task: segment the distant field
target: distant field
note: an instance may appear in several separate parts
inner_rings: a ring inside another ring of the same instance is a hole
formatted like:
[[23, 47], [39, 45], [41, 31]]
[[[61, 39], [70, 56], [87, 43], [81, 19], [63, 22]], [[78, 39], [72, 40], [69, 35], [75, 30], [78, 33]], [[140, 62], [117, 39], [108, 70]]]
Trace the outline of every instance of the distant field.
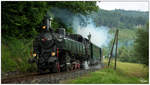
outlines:
[[121, 62], [117, 62], [117, 68], [116, 72], [112, 67], [105, 67], [104, 69], [96, 71], [97, 72], [92, 72], [87, 75], [85, 75], [81, 77], [71, 80], [64, 81], [63, 83], [70, 83], [74, 84], [72, 83], [79, 84], [110, 84], [114, 83], [121, 84], [134, 84], [141, 83], [139, 84], [143, 83], [145, 83], [143, 84], [148, 83], [148, 67], [143, 67], [143, 65], [139, 64], [131, 63]]

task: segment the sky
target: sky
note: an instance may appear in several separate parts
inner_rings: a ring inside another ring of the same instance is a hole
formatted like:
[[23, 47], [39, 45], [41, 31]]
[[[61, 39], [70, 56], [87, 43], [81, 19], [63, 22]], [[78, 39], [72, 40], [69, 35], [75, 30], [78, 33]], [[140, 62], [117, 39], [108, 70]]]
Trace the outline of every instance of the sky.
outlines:
[[148, 11], [149, 6], [148, 8], [148, 2], [108, 2], [104, 1], [106, 2], [102, 1], [101, 2], [97, 2], [97, 4], [101, 9], [110, 10], [119, 9], [130, 10], [143, 11]]

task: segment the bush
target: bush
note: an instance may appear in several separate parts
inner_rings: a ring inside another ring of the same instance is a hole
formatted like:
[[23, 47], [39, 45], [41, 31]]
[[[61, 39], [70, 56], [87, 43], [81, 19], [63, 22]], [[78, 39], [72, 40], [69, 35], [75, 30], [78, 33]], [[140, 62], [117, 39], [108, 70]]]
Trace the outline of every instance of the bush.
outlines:
[[137, 32], [137, 37], [135, 41], [134, 47], [135, 51], [134, 53], [136, 56], [139, 62], [148, 66], [149, 62], [149, 25], [147, 24], [148, 25], [144, 28], [139, 28]]
[[11, 71], [15, 71], [17, 70], [23, 72], [35, 70], [35, 65], [32, 65], [28, 64], [28, 60], [31, 56], [30, 53], [31, 55], [32, 44], [32, 40], [21, 39], [11, 38], [2, 38], [2, 71], [6, 72]]

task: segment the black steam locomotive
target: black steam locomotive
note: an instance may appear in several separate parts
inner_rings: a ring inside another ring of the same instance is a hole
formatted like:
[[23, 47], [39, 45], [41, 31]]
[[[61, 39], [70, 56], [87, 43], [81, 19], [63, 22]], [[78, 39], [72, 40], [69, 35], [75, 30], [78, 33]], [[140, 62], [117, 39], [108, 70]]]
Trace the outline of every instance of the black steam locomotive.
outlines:
[[50, 18], [46, 18], [42, 27], [42, 32], [37, 36], [33, 42], [33, 57], [34, 58], [30, 59], [30, 63], [36, 62], [38, 70], [38, 72], [42, 73], [46, 71], [47, 70], [51, 72], [55, 72], [66, 71], [74, 70], [80, 68], [88, 68], [88, 66], [97, 64], [102, 61], [102, 53], [101, 48], [98, 47], [90, 42], [90, 39], [87, 39], [78, 34], [70, 34], [66, 33], [64, 28], [58, 28], [56, 31], [52, 30], [51, 25], [51, 20]]

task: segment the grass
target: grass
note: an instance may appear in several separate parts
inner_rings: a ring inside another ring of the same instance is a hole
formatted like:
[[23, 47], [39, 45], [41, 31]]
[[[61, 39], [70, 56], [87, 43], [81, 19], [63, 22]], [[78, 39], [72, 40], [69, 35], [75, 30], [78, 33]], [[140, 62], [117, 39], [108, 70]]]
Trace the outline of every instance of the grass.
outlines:
[[[144, 78], [148, 77], [149, 73], [149, 68], [148, 67], [143, 65], [143, 64], [132, 63], [124, 62], [117, 61], [117, 70], [118, 70], [124, 73], [128, 76], [135, 77], [140, 77]], [[111, 62], [111, 66], [115, 66], [114, 65], [114, 60], [112, 60], [113, 62]], [[107, 64], [108, 60], [106, 59], [105, 58], [104, 63]]]
[[28, 59], [32, 56], [30, 55], [31, 51], [30, 53], [32, 45], [32, 44], [31, 40], [20, 39], [12, 38], [7, 39], [3, 38], [2, 39], [2, 58], [1, 56], [2, 61], [1, 64], [2, 68], [2, 72], [16, 71], [25, 72], [30, 71], [35, 69], [34, 67], [36, 66], [28, 64]]
[[117, 68], [116, 72], [112, 67], [106, 67], [101, 70], [95, 71], [97, 72], [92, 72], [84, 76], [82, 76], [78, 78], [71, 80], [64, 81], [63, 83], [79, 84], [135, 84], [148, 83], [148, 67], [143, 67], [143, 65], [139, 64], [131, 63], [117, 62]]
[[127, 63], [118, 62], [118, 64], [117, 64], [119, 69], [125, 73], [129, 76], [142, 77], [144, 78], [145, 77], [148, 75], [148, 67], [145, 67], [141, 64], [129, 63], [125, 62]]

